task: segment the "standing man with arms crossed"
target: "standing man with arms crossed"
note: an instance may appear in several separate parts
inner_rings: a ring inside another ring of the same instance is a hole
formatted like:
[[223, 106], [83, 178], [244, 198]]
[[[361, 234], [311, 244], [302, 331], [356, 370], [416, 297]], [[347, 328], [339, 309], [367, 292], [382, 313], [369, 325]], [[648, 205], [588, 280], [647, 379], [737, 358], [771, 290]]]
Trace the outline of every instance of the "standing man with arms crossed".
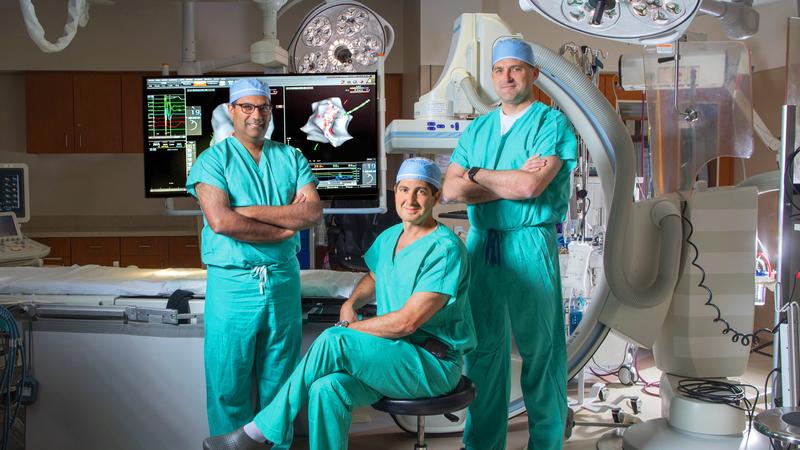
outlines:
[[[247, 423], [256, 409], [251, 400], [251, 390], [254, 374], [258, 388], [259, 409], [266, 406], [299, 362], [302, 337], [299, 265], [296, 256], [300, 248], [298, 231], [310, 227], [321, 219], [322, 209], [316, 189], [316, 181], [305, 158], [297, 149], [265, 138], [271, 115], [269, 88], [256, 79], [241, 79], [231, 86], [228, 109], [234, 125], [234, 135], [202, 152], [191, 169], [187, 182], [187, 191], [197, 198], [203, 211], [205, 225], [202, 232], [202, 260], [208, 267], [205, 313], [205, 366], [209, 428], [212, 436], [227, 433]], [[281, 448], [288, 448], [292, 441], [280, 442]]]
[[[419, 157], [403, 161], [397, 177], [395, 205], [402, 222], [384, 231], [366, 253], [365, 260], [371, 271], [359, 283], [341, 309], [339, 323], [321, 334], [311, 346], [292, 375], [269, 405], [256, 415], [254, 421], [231, 433], [206, 439], [203, 444], [204, 450], [263, 450], [269, 442], [286, 441], [291, 432], [290, 426], [302, 405], [308, 403], [310, 450], [347, 450], [352, 409], [372, 404], [384, 396], [401, 399], [439, 396], [451, 392], [456, 386], [462, 373], [462, 355], [474, 348], [475, 338], [467, 297], [469, 274], [466, 249], [456, 236], [432, 217], [433, 208], [440, 198], [441, 172], [433, 162]], [[360, 321], [355, 311], [375, 297], [378, 316]]]
[[570, 175], [576, 164], [576, 140], [571, 126], [563, 114], [534, 100], [533, 84], [539, 74], [530, 44], [517, 38], [505, 38], [495, 43], [492, 56], [492, 76], [495, 90], [501, 101], [500, 107], [473, 121], [461, 137], [446, 174], [443, 192], [446, 201], [467, 203], [470, 227], [467, 243], [471, 266], [470, 299], [477, 336], [477, 349], [466, 356], [466, 373], [475, 383], [478, 394], [468, 410], [464, 439], [466, 450], [504, 450], [506, 446], [508, 407], [510, 391], [510, 340], [509, 319], [516, 343], [523, 361], [521, 385], [529, 421], [529, 449], [558, 449], [562, 447], [567, 404], [566, 393], [566, 343], [555, 225], [564, 219], [570, 194]]

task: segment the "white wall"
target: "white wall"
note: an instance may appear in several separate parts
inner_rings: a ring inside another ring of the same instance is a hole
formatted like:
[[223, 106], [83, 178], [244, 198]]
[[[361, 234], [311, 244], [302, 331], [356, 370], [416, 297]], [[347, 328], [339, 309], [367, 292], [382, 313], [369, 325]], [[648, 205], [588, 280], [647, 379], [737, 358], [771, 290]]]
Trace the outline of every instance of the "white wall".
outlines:
[[476, 12], [483, 12], [482, 0], [420, 0], [420, 30], [422, 38], [420, 48], [420, 65], [442, 65], [446, 62], [451, 40], [454, 21], [463, 13]]

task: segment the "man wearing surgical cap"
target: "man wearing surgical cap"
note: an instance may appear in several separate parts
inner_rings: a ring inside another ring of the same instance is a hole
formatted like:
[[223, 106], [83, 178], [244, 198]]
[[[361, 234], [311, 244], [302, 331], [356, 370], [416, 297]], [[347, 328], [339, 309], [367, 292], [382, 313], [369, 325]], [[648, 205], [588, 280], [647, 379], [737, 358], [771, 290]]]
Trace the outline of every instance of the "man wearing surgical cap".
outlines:
[[534, 53], [529, 43], [517, 38], [504, 38], [495, 43], [492, 55], [492, 77], [495, 91], [500, 99], [500, 107], [474, 120], [460, 138], [445, 177], [443, 195], [446, 201], [466, 203], [470, 224], [467, 242], [471, 268], [470, 296], [477, 337], [477, 349], [466, 357], [466, 373], [475, 383], [478, 395], [468, 410], [464, 439], [466, 450], [505, 450], [510, 382], [510, 352], [512, 335], [523, 361], [520, 382], [528, 415], [529, 449], [560, 449], [562, 445], [567, 406], [566, 391], [566, 349], [556, 234], [556, 225], [564, 220], [570, 194], [570, 175], [576, 164], [577, 146], [573, 128], [562, 113], [537, 101], [532, 86], [539, 74]]
[[[244, 427], [227, 435], [206, 439], [204, 450], [253, 450], [263, 448], [265, 443], [286, 441], [291, 433], [291, 424], [303, 404], [308, 405], [309, 441], [310, 450], [344, 450], [348, 448], [348, 434], [352, 409], [373, 404], [384, 396], [396, 399], [434, 397], [449, 393], [455, 388], [462, 374], [462, 355], [475, 346], [473, 323], [467, 300], [468, 267], [466, 249], [452, 232], [433, 218], [432, 211], [440, 197], [441, 172], [432, 161], [420, 158], [404, 160], [397, 176], [395, 206], [402, 222], [381, 233], [364, 256], [370, 269], [341, 308], [339, 322], [321, 334], [311, 346], [288, 381], [279, 391], [276, 397]], [[356, 311], [374, 298], [377, 305], [377, 317], [360, 319]]]
[[[233, 124], [233, 135], [203, 151], [192, 166], [186, 185], [187, 191], [198, 199], [204, 215], [204, 227], [202, 231], [202, 260], [208, 267], [204, 320], [205, 334], [204, 343], [208, 420], [211, 435], [220, 435], [239, 428], [251, 419], [253, 411], [266, 405], [289, 377], [300, 358], [302, 331], [299, 267], [296, 255], [300, 248], [299, 231], [313, 226], [321, 217], [322, 209], [316, 189], [316, 180], [301, 152], [284, 144], [265, 139], [265, 133], [271, 117], [270, 89], [257, 79], [240, 79], [230, 87], [228, 108]], [[289, 449], [290, 441], [278, 441], [276, 448]], [[252, 384], [257, 386], [257, 404], [253, 405]]]

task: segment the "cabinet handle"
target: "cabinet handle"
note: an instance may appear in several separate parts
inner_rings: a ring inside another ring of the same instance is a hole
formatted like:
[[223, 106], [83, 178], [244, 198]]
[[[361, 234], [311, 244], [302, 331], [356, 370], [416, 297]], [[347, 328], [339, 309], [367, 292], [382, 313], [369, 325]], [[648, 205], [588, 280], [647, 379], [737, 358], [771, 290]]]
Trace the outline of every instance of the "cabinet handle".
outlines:
[[65, 149], [68, 149], [69, 147], [68, 136], [69, 138], [68, 133], [65, 133]]
[[183, 246], [186, 248], [196, 248], [199, 246], [196, 244], [187, 244]]
[[90, 249], [102, 249], [105, 247], [102, 245], [88, 245], [87, 247]]
[[148, 248], [152, 248], [152, 246], [150, 245], [145, 244], [141, 244], [136, 246], [138, 247], [136, 248], [144, 249]]
[[83, 149], [82, 148], [82, 134], [79, 134], [79, 148]]

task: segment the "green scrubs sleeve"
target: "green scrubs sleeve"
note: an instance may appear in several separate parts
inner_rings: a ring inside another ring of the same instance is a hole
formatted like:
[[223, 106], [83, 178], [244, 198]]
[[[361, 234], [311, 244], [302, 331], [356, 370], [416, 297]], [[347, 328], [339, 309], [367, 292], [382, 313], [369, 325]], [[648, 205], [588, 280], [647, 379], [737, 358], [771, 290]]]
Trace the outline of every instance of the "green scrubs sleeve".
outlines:
[[221, 161], [217, 156], [217, 154], [210, 149], [200, 155], [191, 169], [186, 184], [187, 193], [197, 198], [196, 191], [196, 184], [201, 183], [213, 186], [221, 190], [227, 194], [229, 193], [227, 181], [225, 177], [225, 170]]
[[379, 257], [381, 253], [380, 249], [383, 238], [384, 232], [380, 235], [379, 235], [364, 255], [364, 259], [366, 264], [372, 273], [376, 273], [378, 270], [379, 261]]
[[450, 242], [446, 241], [434, 244], [420, 267], [417, 281], [412, 293], [425, 292], [431, 292], [446, 295], [450, 297], [447, 304], [450, 304], [456, 300], [456, 296], [462, 271], [462, 259], [458, 248]]
[[556, 156], [564, 162], [561, 171], [570, 172], [576, 167], [577, 161], [577, 141], [571, 125], [564, 114], [556, 110], [550, 110], [537, 135], [535, 147], [542, 157], [551, 156]]
[[307, 160], [304, 156], [301, 151], [296, 149], [295, 155], [298, 171], [298, 175], [297, 179], [296, 190], [298, 190], [307, 184], [313, 182], [317, 186], [319, 182], [312, 172], [309, 164]]
[[456, 147], [451, 156], [450, 162], [455, 163], [465, 169], [471, 168], [470, 158], [471, 148], [475, 142], [475, 133], [473, 130], [475, 121], [472, 121], [465, 130], [459, 139]]

